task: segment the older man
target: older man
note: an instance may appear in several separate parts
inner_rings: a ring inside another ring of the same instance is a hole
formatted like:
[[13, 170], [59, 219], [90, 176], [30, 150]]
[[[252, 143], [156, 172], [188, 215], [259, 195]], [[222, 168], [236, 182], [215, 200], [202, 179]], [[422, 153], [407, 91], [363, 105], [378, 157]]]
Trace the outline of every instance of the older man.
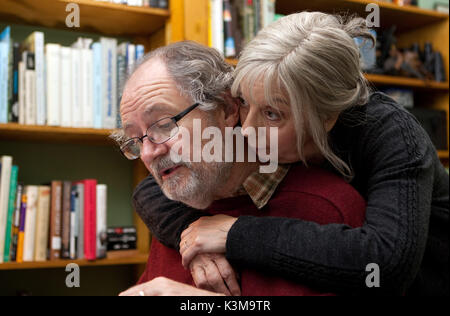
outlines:
[[[365, 202], [355, 190], [338, 177], [322, 170], [296, 165], [290, 168], [281, 166], [275, 173], [274, 189], [267, 195], [270, 199], [263, 214], [243, 189], [244, 182], [257, 174], [259, 164], [248, 162], [206, 162], [174, 161], [173, 149], [177, 147], [175, 155], [182, 156], [186, 154], [177, 145], [183, 130], [194, 134], [195, 119], [201, 121], [203, 130], [209, 127], [217, 127], [224, 136], [226, 127], [235, 127], [239, 122], [238, 105], [229, 95], [228, 91], [231, 84], [231, 70], [216, 51], [191, 42], [181, 42], [159, 49], [150, 54], [143, 63], [132, 75], [126, 84], [121, 105], [121, 114], [124, 128], [117, 138], [125, 155], [131, 159], [141, 159], [167, 197], [198, 209], [206, 209], [211, 214], [225, 214], [237, 217], [244, 215], [301, 218], [322, 224], [333, 223], [344, 223], [354, 227], [363, 225]], [[129, 290], [125, 294], [138, 295], [155, 294], [154, 288], [161, 285], [161, 276], [186, 284], [195, 285], [229, 295], [278, 295], [287, 294], [294, 295], [321, 294], [292, 281], [253, 270], [244, 269], [239, 271], [240, 286], [234, 270], [223, 255], [200, 254], [192, 261], [188, 272], [183, 268], [180, 254], [154, 240], [146, 271], [139, 282], [144, 284]], [[237, 218], [224, 216], [224, 232], [229, 230]], [[183, 285], [182, 290], [190, 289], [189, 294], [205, 294]], [[181, 284], [174, 282], [162, 282], [168, 287], [174, 288]], [[209, 283], [211, 271], [218, 277], [213, 278], [214, 284]], [[194, 149], [194, 143], [202, 140], [192, 139], [189, 145]], [[159, 294], [182, 293], [174, 291]], [[154, 223], [155, 230], [160, 223]], [[303, 212], [298, 211], [300, 204]]]

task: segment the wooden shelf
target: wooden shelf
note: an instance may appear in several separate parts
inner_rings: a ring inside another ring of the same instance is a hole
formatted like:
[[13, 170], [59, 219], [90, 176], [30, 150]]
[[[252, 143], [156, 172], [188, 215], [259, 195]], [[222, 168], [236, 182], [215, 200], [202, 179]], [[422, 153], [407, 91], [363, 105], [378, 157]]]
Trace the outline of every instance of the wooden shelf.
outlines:
[[34, 141], [50, 143], [66, 143], [92, 145], [102, 145], [109, 146], [114, 144], [114, 141], [108, 137], [112, 132], [112, 130], [104, 129], [80, 128], [50, 127], [52, 126], [40, 126], [22, 125], [15, 123], [10, 123], [6, 124], [0, 124], [0, 140], [30, 141]]
[[146, 264], [148, 259], [148, 254], [139, 253], [136, 249], [128, 251], [108, 252], [107, 258], [94, 261], [80, 260], [62, 260], [41, 262], [7, 263], [0, 264], [0, 270], [14, 270], [37, 269], [43, 269], [62, 268], [66, 267], [69, 263], [74, 263], [82, 267], [110, 266], [113, 265], [137, 265]]
[[[0, 21], [10, 23], [25, 24], [76, 31], [99, 33], [106, 36], [148, 36], [163, 28], [170, 15], [168, 10], [144, 7], [138, 7], [112, 3], [86, 0], [0, 0]], [[80, 9], [80, 28], [68, 28], [65, 23], [66, 18], [69, 13], [65, 11], [68, 3], [74, 3], [79, 5]]]
[[321, 11], [331, 13], [340, 13], [345, 12], [356, 13], [364, 18], [370, 13], [365, 11], [366, 6], [372, 3], [376, 4], [380, 7], [381, 23], [381, 28], [386, 28], [396, 24], [399, 32], [402, 32], [418, 28], [438, 22], [447, 20], [450, 15], [432, 10], [428, 10], [413, 6], [401, 6], [391, 3], [373, 0], [324, 0], [304, 1], [278, 0], [276, 4], [277, 13], [288, 14], [305, 10], [312, 11]]
[[441, 150], [439, 152], [438, 150], [438, 155], [441, 160], [449, 160], [449, 151], [445, 151]]

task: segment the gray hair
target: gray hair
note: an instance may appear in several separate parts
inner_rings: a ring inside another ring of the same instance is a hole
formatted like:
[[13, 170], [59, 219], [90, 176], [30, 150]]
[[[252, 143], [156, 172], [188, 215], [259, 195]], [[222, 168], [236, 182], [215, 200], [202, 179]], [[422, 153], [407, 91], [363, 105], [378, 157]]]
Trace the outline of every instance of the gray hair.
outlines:
[[370, 90], [361, 68], [359, 50], [353, 38], [361, 37], [375, 41], [362, 18], [349, 18], [316, 12], [303, 12], [284, 17], [262, 30], [244, 49], [235, 72], [235, 80], [232, 87], [233, 96], [239, 95], [242, 88], [252, 92], [251, 87], [258, 81], [263, 81], [266, 101], [273, 106], [277, 106], [275, 100], [280, 91], [285, 92], [293, 114], [297, 137], [297, 148], [302, 161], [307, 164], [306, 158], [302, 152], [307, 131], [324, 157], [347, 179], [352, 179], [352, 169], [332, 151], [328, 141], [328, 134], [325, 127], [325, 122], [351, 107], [365, 104], [368, 100]]
[[216, 109], [217, 105], [227, 106], [225, 94], [231, 90], [233, 79], [233, 67], [226, 63], [225, 59], [216, 49], [208, 47], [192, 41], [181, 41], [162, 47], [156, 49], [144, 56], [135, 66], [129, 75], [130, 78], [136, 70], [148, 61], [153, 59], [158, 58], [164, 62], [170, 75], [174, 80], [179, 90], [182, 95], [191, 99], [193, 103], [201, 103], [200, 109], [206, 111]]

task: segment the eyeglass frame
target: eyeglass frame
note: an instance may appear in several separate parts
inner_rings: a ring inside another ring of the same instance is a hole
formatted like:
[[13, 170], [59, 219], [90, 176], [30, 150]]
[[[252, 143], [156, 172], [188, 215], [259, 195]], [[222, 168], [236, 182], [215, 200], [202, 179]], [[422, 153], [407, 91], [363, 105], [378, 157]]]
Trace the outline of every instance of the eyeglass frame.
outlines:
[[[155, 122], [148, 127], [146, 131], [146, 134], [141, 137], [136, 137], [130, 138], [123, 142], [123, 143], [120, 147], [121, 152], [127, 159], [131, 160], [126, 155], [122, 149], [128, 143], [133, 140], [138, 140], [142, 145], [143, 143], [145, 138], [146, 138], [151, 142], [158, 145], [166, 143], [168, 141], [173, 138], [176, 134], [170, 137], [164, 141], [162, 142], [157, 142], [153, 141], [150, 137], [148, 137], [149, 132], [147, 132], [159, 122], [169, 119], [173, 121], [179, 131], [179, 129], [178, 122], [191, 112], [198, 107], [202, 103], [195, 103], [183, 111], [176, 115], [172, 117], [166, 117], [159, 120]], [[138, 159], [137, 157], [136, 159], [132, 159], [134, 160]]]

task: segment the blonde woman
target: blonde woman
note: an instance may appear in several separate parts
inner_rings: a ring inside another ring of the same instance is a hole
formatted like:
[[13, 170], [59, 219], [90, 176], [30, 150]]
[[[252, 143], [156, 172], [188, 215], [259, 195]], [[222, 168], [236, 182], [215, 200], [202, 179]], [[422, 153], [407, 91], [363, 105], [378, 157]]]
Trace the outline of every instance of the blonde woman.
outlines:
[[[415, 293], [422, 291], [432, 294], [448, 289], [448, 268], [448, 248], [449, 178], [438, 158], [435, 149], [427, 135], [414, 118], [385, 95], [371, 92], [359, 64], [359, 50], [354, 41], [354, 37], [371, 37], [363, 19], [355, 18], [346, 20], [338, 16], [314, 12], [305, 12], [284, 17], [263, 30], [244, 50], [234, 74], [233, 95], [242, 99], [241, 118], [244, 134], [247, 127], [279, 127], [279, 163], [302, 163], [306, 165], [318, 165], [334, 171], [349, 181], [367, 201], [366, 220], [363, 227], [353, 229], [344, 225], [323, 225], [299, 220], [245, 216], [237, 218], [221, 215], [211, 216], [166, 199], [153, 179], [148, 178], [136, 189], [134, 200], [137, 210], [160, 241], [179, 250], [183, 257], [183, 264], [187, 267], [196, 255], [204, 253], [222, 253], [232, 263], [240, 267], [250, 267], [289, 277], [305, 284], [337, 293], [362, 293], [370, 290], [365, 283], [368, 273], [364, 268], [376, 263], [380, 270], [381, 283], [377, 293], [404, 294], [409, 290]], [[269, 181], [281, 184], [285, 173], [279, 173]], [[430, 231], [434, 238], [427, 239]]]

